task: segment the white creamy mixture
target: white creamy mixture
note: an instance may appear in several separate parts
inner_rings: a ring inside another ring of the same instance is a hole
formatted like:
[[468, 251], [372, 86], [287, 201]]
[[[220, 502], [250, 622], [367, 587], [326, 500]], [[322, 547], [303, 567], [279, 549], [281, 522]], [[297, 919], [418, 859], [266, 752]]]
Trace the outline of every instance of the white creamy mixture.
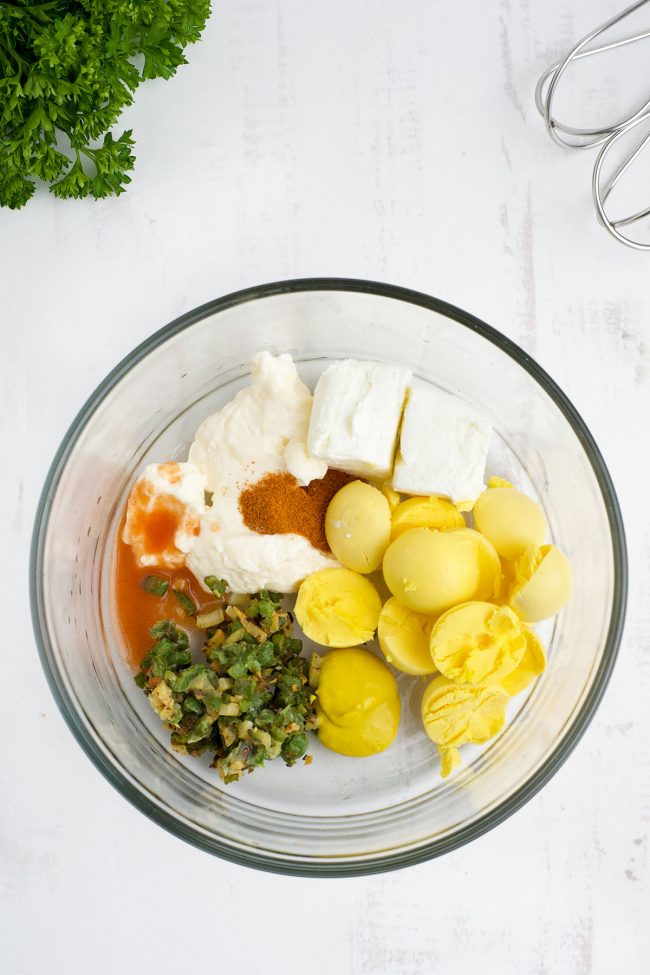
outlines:
[[213, 492], [212, 505], [201, 518], [200, 531], [187, 558], [187, 565], [200, 582], [209, 574], [226, 579], [232, 591], [246, 593], [264, 588], [292, 593], [307, 576], [321, 569], [339, 565], [335, 560], [314, 548], [305, 537], [294, 534], [262, 535], [252, 531], [245, 525], [239, 509], [239, 495], [247, 484], [257, 481], [267, 473], [288, 470], [284, 452], [290, 444], [298, 462], [292, 473], [301, 475], [302, 483], [324, 475], [327, 466], [309, 457], [305, 447], [312, 403], [311, 393], [299, 377], [291, 356], [284, 354], [274, 358], [266, 351], [253, 357], [251, 369], [251, 385], [243, 389], [222, 410], [206, 419], [199, 428], [189, 452], [189, 460], [206, 476], [207, 490]]
[[[402, 366], [352, 360], [334, 363], [320, 376], [314, 396], [301, 380], [291, 356], [260, 352], [252, 358], [250, 385], [238, 392], [232, 401], [202, 423], [189, 450], [189, 462], [149, 465], [135, 484], [128, 504], [124, 541], [132, 545], [140, 565], [186, 565], [201, 583], [208, 574], [224, 578], [233, 592], [248, 593], [264, 588], [286, 593], [295, 591], [306, 577], [322, 569], [339, 565], [335, 559], [314, 548], [306, 538], [297, 534], [262, 535], [246, 527], [238, 505], [241, 491], [270, 473], [289, 471], [301, 486], [324, 476], [329, 466], [376, 480], [391, 477], [394, 490], [411, 495], [443, 495], [457, 502], [473, 500], [482, 492], [485, 463], [491, 432], [489, 421], [463, 400], [413, 379], [410, 370]], [[167, 496], [172, 507], [178, 501], [185, 510], [174, 541], [164, 553], [147, 552], [146, 535], [139, 526]], [[212, 492], [211, 507], [205, 508], [204, 491]]]

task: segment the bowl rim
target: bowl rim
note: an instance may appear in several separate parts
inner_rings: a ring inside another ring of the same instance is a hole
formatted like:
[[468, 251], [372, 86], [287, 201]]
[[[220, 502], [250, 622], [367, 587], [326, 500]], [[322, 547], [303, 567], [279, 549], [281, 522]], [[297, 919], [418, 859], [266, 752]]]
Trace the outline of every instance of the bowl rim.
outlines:
[[[243, 289], [210, 301], [186, 312], [148, 337], [114, 367], [85, 402], [64, 435], [47, 474], [37, 507], [31, 543], [29, 577], [32, 623], [41, 664], [59, 710], [81, 748], [102, 775], [134, 806], [169, 832], [203, 850], [237, 864], [286, 875], [345, 877], [378, 873], [424, 862], [465, 845], [500, 824], [530, 800], [556, 773], [579, 742], [594, 715], [611, 677], [623, 632], [627, 600], [628, 566], [624, 526], [620, 507], [607, 466], [585, 422], [566, 395], [533, 358], [509, 338], [470, 313], [444, 300], [400, 286], [367, 280], [338, 277], [309, 277], [272, 282]], [[447, 838], [435, 839], [412, 850], [374, 854], [369, 858], [309, 858], [231, 847], [174, 814], [136, 787], [82, 724], [59, 673], [43, 611], [44, 597], [43, 555], [50, 510], [64, 467], [83, 429], [106, 396], [133, 367], [170, 338], [211, 315], [245, 303], [279, 295], [314, 291], [333, 291], [369, 294], [407, 302], [440, 314], [488, 340], [521, 366], [547, 393], [572, 427], [591, 465], [606, 508], [612, 546], [614, 569], [614, 587], [611, 613], [602, 661], [568, 735], [559, 741], [542, 766], [512, 794], [480, 818]]]

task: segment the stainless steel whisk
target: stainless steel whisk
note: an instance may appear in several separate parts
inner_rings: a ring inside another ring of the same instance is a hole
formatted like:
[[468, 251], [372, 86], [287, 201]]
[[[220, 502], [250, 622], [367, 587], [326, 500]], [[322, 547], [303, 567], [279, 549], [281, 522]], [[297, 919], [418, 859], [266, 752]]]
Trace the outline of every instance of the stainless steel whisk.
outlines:
[[[647, 4], [650, 0], [638, 0], [630, 6], [583, 37], [565, 56], [548, 67], [537, 83], [535, 94], [536, 105], [545, 122], [550, 137], [559, 146], [576, 149], [601, 147], [593, 170], [592, 189], [594, 202], [599, 220], [614, 237], [626, 245], [639, 250], [650, 251], [650, 244], [625, 235], [620, 228], [627, 228], [650, 216], [650, 205], [627, 216], [614, 219], [606, 213], [605, 206], [612, 191], [642, 152], [650, 143], [650, 98], [628, 116], [612, 124], [596, 128], [579, 128], [562, 123], [553, 114], [553, 104], [560, 80], [569, 67], [578, 60], [650, 39], [650, 29], [594, 47], [590, 46], [605, 33], [618, 25]], [[607, 156], [617, 143], [639, 125], [643, 130], [644, 123], [648, 124], [648, 130], [625, 156], [607, 179], [603, 178], [603, 167]]]

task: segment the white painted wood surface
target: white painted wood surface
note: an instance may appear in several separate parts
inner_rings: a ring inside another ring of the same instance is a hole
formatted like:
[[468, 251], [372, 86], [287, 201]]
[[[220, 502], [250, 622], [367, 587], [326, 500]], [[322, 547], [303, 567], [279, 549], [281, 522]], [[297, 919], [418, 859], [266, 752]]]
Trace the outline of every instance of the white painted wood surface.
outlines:
[[[562, 47], [616, 8], [604, 0], [568, 0], [453, 3], [403, 0], [220, 0], [203, 40], [174, 82], [145, 84], [128, 116], [139, 144], [135, 182], [124, 197], [103, 202], [61, 203], [42, 192], [22, 213], [0, 212], [1, 428], [0, 497], [6, 543], [2, 568], [3, 692], [0, 773], [0, 975], [113, 975], [114, 971], [174, 973], [184, 970], [365, 975], [454, 975], [472, 970], [523, 975], [642, 975], [650, 970], [648, 835], [650, 827], [650, 563], [648, 425], [650, 414], [650, 257], [621, 248], [596, 225], [589, 199], [591, 155], [562, 153], [548, 142], [531, 100], [537, 75]], [[134, 810], [93, 769], [62, 722], [41, 674], [29, 623], [26, 584], [29, 538], [37, 497], [53, 453], [78, 407], [106, 372], [140, 340], [177, 315], [215, 296], [265, 280], [325, 274], [374, 278], [410, 286], [453, 301], [498, 327], [536, 357], [573, 399], [600, 444], [620, 495], [629, 535], [631, 594], [624, 645], [607, 695], [584, 739], [554, 780], [518, 814], [476, 843], [437, 861], [388, 876], [325, 882], [265, 876], [215, 860], [169, 836]]]

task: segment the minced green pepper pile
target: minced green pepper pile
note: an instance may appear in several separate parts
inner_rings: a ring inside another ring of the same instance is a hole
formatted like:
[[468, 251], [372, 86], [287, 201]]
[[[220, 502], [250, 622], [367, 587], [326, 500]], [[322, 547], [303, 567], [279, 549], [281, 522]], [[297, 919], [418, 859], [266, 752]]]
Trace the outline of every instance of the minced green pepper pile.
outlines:
[[[213, 766], [226, 784], [235, 781], [270, 760], [280, 756], [289, 767], [302, 758], [308, 762], [308, 732], [316, 728], [315, 693], [321, 659], [315, 653], [309, 662], [301, 656], [302, 642], [292, 637], [292, 616], [281, 607], [282, 595], [264, 590], [254, 594], [244, 608], [228, 603], [197, 619], [198, 625], [205, 627], [204, 662], [193, 663], [187, 633], [167, 619], [157, 623], [149, 630], [154, 642], [134, 679], [171, 733], [171, 746], [179, 752], [196, 756], [207, 750], [214, 752]], [[219, 597], [223, 596], [223, 583], [209, 576], [206, 582]]]

